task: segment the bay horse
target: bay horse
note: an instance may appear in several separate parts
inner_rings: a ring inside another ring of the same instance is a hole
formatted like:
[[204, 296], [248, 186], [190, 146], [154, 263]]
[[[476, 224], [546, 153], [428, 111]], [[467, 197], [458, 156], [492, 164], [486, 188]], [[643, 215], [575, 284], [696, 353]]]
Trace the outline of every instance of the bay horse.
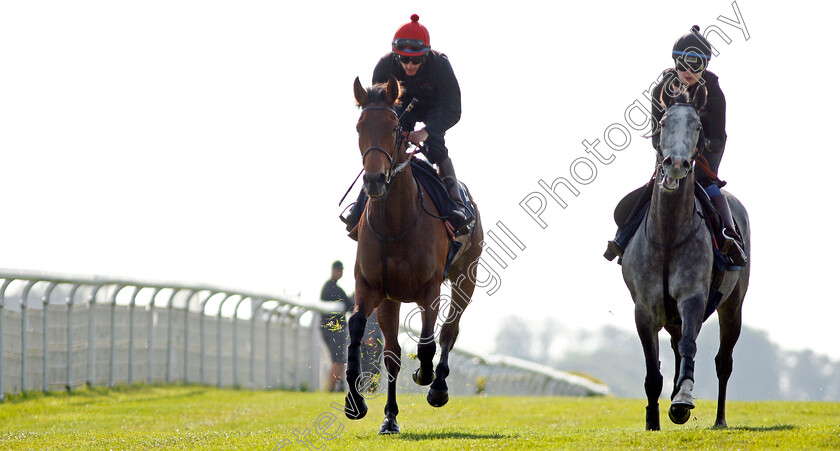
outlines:
[[[703, 322], [713, 276], [713, 236], [705, 225], [694, 196], [694, 163], [701, 126], [698, 110], [705, 104], [706, 89], [700, 85], [692, 98], [677, 89], [664, 89], [660, 102], [666, 110], [661, 122], [660, 148], [657, 152], [656, 178], [650, 206], [643, 223], [629, 243], [623, 256], [622, 273], [635, 305], [635, 324], [642, 344], [646, 365], [645, 390], [648, 403], [646, 409], [646, 430], [660, 430], [658, 402], [663, 385], [663, 378], [660, 372], [658, 332], [664, 327], [670, 336], [676, 364], [669, 417], [676, 425], [687, 422], [694, 407], [694, 368], [697, 338]], [[740, 334], [742, 303], [747, 290], [750, 270], [749, 263], [739, 270], [725, 270], [720, 289], [724, 296], [716, 309], [720, 326], [720, 345], [715, 359], [718, 382], [718, 398], [715, 428], [727, 428], [725, 416], [726, 387], [733, 368], [732, 352]], [[744, 241], [746, 254], [750, 254], [750, 232], [748, 215], [742, 203], [734, 196], [724, 191]]]
[[354, 83], [354, 96], [362, 112], [356, 125], [364, 172], [364, 189], [370, 198], [359, 222], [357, 255], [354, 271], [356, 286], [355, 308], [348, 322], [350, 339], [348, 350], [347, 382], [349, 391], [345, 399], [345, 415], [351, 419], [361, 419], [367, 414], [367, 406], [360, 390], [360, 346], [367, 318], [375, 308], [385, 342], [384, 360], [389, 377], [384, 419], [379, 434], [400, 433], [396, 417], [399, 412], [396, 399], [397, 377], [401, 367], [401, 348], [397, 338], [401, 303], [416, 303], [421, 310], [422, 327], [416, 353], [420, 365], [413, 375], [414, 381], [422, 386], [431, 385], [426, 399], [431, 406], [440, 407], [448, 403], [448, 389], [445, 380], [449, 373], [448, 357], [458, 335], [461, 314], [470, 302], [475, 286], [474, 270], [482, 250], [483, 232], [477, 207], [475, 211], [476, 221], [472, 232], [459, 238], [463, 245], [449, 269], [447, 278], [452, 282], [452, 293], [446, 318], [440, 332], [441, 355], [437, 367], [433, 369], [433, 358], [436, 352], [434, 333], [440, 307], [441, 285], [444, 280], [444, 267], [450, 244], [450, 237], [437, 209], [422, 186], [414, 179], [396, 108], [402, 87], [393, 75], [386, 83], [377, 84], [365, 90], [357, 77]]

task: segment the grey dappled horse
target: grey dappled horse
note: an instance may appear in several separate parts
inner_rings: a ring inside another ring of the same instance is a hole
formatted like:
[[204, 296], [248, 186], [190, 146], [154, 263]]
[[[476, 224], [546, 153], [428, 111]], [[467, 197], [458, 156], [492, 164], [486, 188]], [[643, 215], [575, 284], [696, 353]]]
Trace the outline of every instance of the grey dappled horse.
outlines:
[[[626, 248], [622, 264], [623, 277], [635, 304], [635, 323], [643, 348], [646, 364], [645, 390], [648, 402], [646, 410], [646, 430], [660, 430], [658, 401], [663, 385], [663, 378], [659, 370], [658, 332], [664, 327], [670, 335], [676, 363], [674, 386], [668, 417], [675, 423], [684, 424], [690, 417], [690, 409], [694, 408], [694, 361], [696, 353], [696, 339], [701, 328], [712, 279], [713, 261], [713, 236], [705, 225], [694, 196], [694, 161], [701, 124], [697, 111], [705, 102], [705, 90], [701, 85], [689, 104], [686, 93], [670, 94], [663, 89], [662, 105], [668, 108], [661, 122], [661, 147], [657, 155], [656, 184], [649, 209], [643, 223]], [[715, 360], [719, 386], [717, 412], [715, 427], [726, 428], [725, 411], [726, 386], [732, 371], [732, 353], [741, 329], [741, 306], [748, 286], [749, 268], [748, 264], [739, 270], [726, 271], [720, 289], [724, 296], [717, 309], [720, 326], [720, 346]], [[728, 192], [724, 192], [743, 237], [746, 254], [750, 254], [750, 236], [748, 215], [743, 205]]]

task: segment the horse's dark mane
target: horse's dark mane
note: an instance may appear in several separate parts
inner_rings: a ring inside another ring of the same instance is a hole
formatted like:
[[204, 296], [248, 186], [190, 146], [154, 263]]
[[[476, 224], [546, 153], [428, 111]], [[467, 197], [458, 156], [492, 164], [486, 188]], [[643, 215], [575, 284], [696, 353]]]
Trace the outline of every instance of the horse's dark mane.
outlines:
[[391, 104], [388, 98], [387, 91], [387, 83], [377, 83], [367, 89], [367, 97], [365, 105], [357, 105], [361, 107], [372, 104], [383, 103], [389, 106], [400, 106], [402, 102], [398, 99], [403, 95], [403, 88], [400, 82], [399, 88], [400, 92], [397, 101]]

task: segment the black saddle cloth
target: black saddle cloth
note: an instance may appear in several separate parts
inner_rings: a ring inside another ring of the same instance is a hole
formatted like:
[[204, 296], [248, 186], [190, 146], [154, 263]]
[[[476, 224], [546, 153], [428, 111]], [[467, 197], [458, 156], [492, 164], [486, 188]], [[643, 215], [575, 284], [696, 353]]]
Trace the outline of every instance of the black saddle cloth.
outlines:
[[[437, 208], [443, 220], [446, 220], [457, 206], [449, 194], [437, 172], [431, 164], [424, 160], [413, 158], [410, 161], [413, 177], [423, 186]], [[445, 263], [444, 273], [444, 277], [448, 277], [448, 269], [463, 244], [451, 238], [449, 249]], [[471, 203], [467, 194], [466, 187], [463, 183], [459, 182], [459, 190], [466, 207], [466, 213], [475, 217], [475, 210]], [[460, 229], [461, 223], [451, 223], [451, 226], [456, 230]], [[475, 225], [475, 223], [469, 227], [467, 233], [471, 232]]]
[[[456, 203], [452, 199], [434, 167], [427, 161], [416, 158], [412, 158], [410, 162], [413, 175], [418, 182], [424, 187], [440, 213], [441, 216], [448, 217], [457, 207]], [[462, 199], [464, 199], [468, 215], [475, 215], [474, 209], [468, 197], [463, 183], [459, 183], [459, 187]], [[460, 224], [453, 224], [451, 225], [457, 229]]]
[[[625, 196], [617, 205], [614, 211], [614, 221], [619, 228], [623, 228], [628, 227], [635, 217], [630, 216], [635, 212], [639, 212], [639, 210], [651, 201], [655, 179], [651, 179], [648, 183], [638, 188]], [[708, 219], [713, 231], [719, 229], [721, 225], [721, 221], [718, 213], [707, 193], [704, 188], [695, 182], [695, 197], [699, 202], [702, 208], [703, 217]]]

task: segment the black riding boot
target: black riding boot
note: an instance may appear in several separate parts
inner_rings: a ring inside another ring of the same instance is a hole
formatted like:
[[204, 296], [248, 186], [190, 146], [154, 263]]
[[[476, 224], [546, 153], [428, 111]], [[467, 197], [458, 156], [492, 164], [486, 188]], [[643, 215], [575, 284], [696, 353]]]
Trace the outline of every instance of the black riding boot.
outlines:
[[456, 228], [455, 235], [461, 235], [466, 233], [469, 226], [476, 220], [472, 216], [468, 216], [466, 209], [465, 204], [460, 195], [459, 186], [451, 158], [448, 157], [443, 160], [438, 162], [438, 171], [441, 178], [448, 191], [451, 198], [457, 206], [451, 213], [451, 216], [454, 216], [454, 221], [459, 224], [452, 224]]
[[619, 204], [617, 211], [621, 208], [621, 205], [628, 201], [633, 201], [633, 205], [626, 217], [622, 218], [616, 236], [613, 240], [608, 241], [607, 249], [603, 255], [609, 262], [617, 257], [622, 258], [625, 249], [641, 222], [652, 194], [652, 190], [655, 182], [652, 178], [648, 183], [628, 194]]
[[368, 197], [363, 188], [362, 189], [351, 209], [349, 213], [346, 217], [338, 216], [346, 225], [346, 231], [351, 232], [358, 223], [360, 219]]
[[737, 232], [729, 205], [724, 195], [711, 197], [711, 200], [717, 209], [721, 217], [722, 222], [722, 226], [717, 239], [721, 252], [731, 258], [732, 262], [738, 266], [745, 266], [747, 257], [744, 251], [744, 246], [742, 238]]

